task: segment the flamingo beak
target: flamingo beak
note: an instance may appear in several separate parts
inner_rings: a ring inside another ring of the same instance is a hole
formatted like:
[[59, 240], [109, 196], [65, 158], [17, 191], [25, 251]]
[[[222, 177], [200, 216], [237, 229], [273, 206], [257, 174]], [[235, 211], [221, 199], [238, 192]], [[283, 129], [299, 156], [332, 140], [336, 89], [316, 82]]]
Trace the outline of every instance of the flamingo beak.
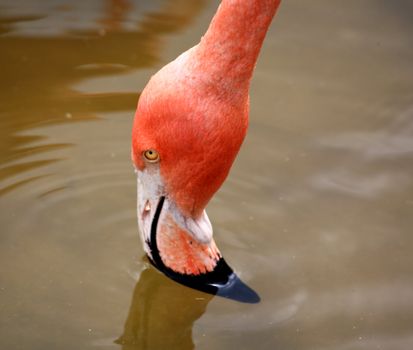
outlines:
[[[220, 254], [212, 238], [213, 232], [211, 223], [205, 210], [196, 218], [184, 214], [172, 199], [170, 195], [166, 190], [158, 169], [147, 168], [142, 171], [138, 170], [138, 220], [145, 251], [154, 263], [163, 264], [177, 272], [184, 274], [197, 274], [212, 270], [220, 258]], [[183, 252], [187, 255], [185, 260]]]
[[138, 188], [138, 222], [144, 249], [152, 264], [166, 275], [178, 282], [196, 289], [245, 302], [254, 303], [260, 300], [258, 295], [238, 278], [222, 257], [212, 237], [212, 226], [205, 211], [196, 219], [183, 213], [167, 191], [158, 169], [145, 168], [144, 170], [137, 170]]

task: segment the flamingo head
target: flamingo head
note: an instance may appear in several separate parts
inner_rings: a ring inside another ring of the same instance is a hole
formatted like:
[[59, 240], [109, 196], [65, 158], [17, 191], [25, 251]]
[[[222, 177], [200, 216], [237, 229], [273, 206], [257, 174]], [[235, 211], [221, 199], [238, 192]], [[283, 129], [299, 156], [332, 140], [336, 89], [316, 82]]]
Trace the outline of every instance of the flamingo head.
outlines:
[[132, 140], [132, 157], [136, 169], [138, 185], [138, 221], [144, 248], [151, 261], [160, 269], [174, 276], [201, 276], [214, 272], [221, 264], [221, 255], [212, 237], [213, 230], [205, 209], [208, 202], [224, 181], [237, 154], [246, 133], [248, 118], [248, 90], [234, 90], [216, 77], [201, 73], [205, 71], [191, 59], [194, 54], [193, 50], [185, 53], [159, 71], [150, 81], [141, 94], [134, 120]]

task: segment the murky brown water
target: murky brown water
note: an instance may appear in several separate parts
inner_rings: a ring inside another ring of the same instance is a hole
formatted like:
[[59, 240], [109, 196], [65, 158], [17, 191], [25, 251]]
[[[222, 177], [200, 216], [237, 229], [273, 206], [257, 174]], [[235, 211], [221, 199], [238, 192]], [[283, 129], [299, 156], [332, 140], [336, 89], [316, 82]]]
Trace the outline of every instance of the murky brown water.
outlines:
[[135, 213], [135, 178], [130, 161], [130, 131], [137, 95], [153, 72], [199, 40], [217, 6], [217, 1], [168, 0], [149, 1], [4, 1], [0, 1], [0, 267], [0, 349], [192, 349], [340, 349], [413, 349], [413, 23], [413, 6], [410, 1], [352, 0], [284, 1], [268, 36], [256, 71], [251, 93], [251, 124], [248, 137], [229, 179], [207, 209], [215, 227], [216, 239], [229, 264], [263, 297], [259, 305], [246, 305], [211, 296], [179, 286], [147, 266], [138, 237]]

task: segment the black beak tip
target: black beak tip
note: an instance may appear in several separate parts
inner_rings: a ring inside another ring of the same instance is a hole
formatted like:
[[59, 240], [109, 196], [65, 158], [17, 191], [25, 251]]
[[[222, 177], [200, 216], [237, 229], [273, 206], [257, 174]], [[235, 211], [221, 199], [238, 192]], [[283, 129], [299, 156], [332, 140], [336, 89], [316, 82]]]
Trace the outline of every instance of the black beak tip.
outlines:
[[234, 273], [229, 276], [227, 284], [217, 286], [216, 295], [226, 298], [234, 300], [239, 302], [246, 303], [255, 304], [260, 302], [260, 296], [252, 289], [247, 285]]
[[164, 265], [160, 266], [153, 262], [152, 263], [166, 275], [177, 282], [187, 286], [213, 295], [217, 295], [225, 298], [244, 303], [256, 304], [260, 302], [260, 297], [255, 291], [248, 286], [236, 275], [222, 257], [218, 262], [214, 270], [210, 272], [196, 276], [192, 275], [185, 275], [174, 272]]

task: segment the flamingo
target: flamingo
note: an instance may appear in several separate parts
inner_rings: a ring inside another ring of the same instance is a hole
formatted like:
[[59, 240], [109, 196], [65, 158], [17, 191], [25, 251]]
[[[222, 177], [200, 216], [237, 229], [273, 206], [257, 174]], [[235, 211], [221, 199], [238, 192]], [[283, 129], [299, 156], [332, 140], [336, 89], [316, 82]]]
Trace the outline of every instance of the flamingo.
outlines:
[[256, 61], [268, 28], [281, 0], [223, 0], [200, 43], [183, 53], [152, 76], [139, 98], [132, 131], [132, 159], [136, 170], [138, 191], [137, 202], [138, 225], [144, 249], [151, 263], [169, 277], [185, 285], [214, 294], [222, 295], [227, 297], [231, 294], [241, 301], [258, 302], [259, 298], [255, 292], [239, 280], [223, 258], [213, 238], [213, 229], [205, 209], [208, 202], [225, 180], [247, 132], [249, 108], [249, 87]]

